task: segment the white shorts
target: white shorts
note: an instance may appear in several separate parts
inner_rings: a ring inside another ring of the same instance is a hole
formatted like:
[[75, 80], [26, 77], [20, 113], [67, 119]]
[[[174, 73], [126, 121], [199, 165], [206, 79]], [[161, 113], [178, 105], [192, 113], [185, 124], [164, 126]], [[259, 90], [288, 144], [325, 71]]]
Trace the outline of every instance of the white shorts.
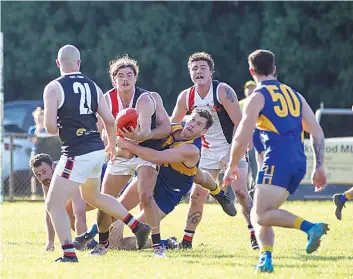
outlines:
[[151, 167], [155, 169], [157, 169], [157, 165], [150, 162], [144, 160], [138, 157], [133, 157], [129, 159], [118, 157], [114, 162], [114, 163], [109, 162], [107, 166], [106, 172], [109, 174], [114, 175], [128, 175], [132, 176], [140, 167], [146, 166]]
[[89, 178], [100, 178], [103, 164], [104, 162], [105, 154], [104, 150], [100, 150], [92, 152], [79, 156], [69, 157], [62, 155], [55, 169], [54, 174], [65, 178], [78, 183], [83, 184]]
[[[228, 146], [221, 146], [223, 147], [209, 149], [203, 147], [201, 151], [201, 157], [199, 166], [203, 169], [207, 169], [222, 170], [223, 168], [220, 163], [223, 158], [229, 153], [230, 149], [230, 145], [226, 145]], [[240, 161], [239, 163], [239, 167], [244, 166], [244, 162], [245, 163], [247, 164], [247, 160], [245, 155]]]

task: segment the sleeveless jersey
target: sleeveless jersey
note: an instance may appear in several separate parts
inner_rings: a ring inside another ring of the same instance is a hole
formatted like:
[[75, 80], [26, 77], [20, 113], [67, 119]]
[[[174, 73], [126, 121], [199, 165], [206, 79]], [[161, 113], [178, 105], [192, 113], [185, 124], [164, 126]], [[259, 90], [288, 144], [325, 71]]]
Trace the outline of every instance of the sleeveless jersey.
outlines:
[[82, 155], [95, 151], [104, 149], [104, 146], [97, 128], [97, 119], [96, 115], [99, 101], [99, 88], [94, 82], [80, 72], [76, 72], [74, 73], [68, 73], [56, 79], [55, 81], [60, 87], [62, 95], [62, 102], [59, 106], [58, 111], [58, 119], [59, 135], [62, 142], [62, 154], [70, 157]]
[[209, 111], [213, 117], [214, 123], [208, 130], [206, 134], [202, 138], [202, 147], [211, 149], [223, 147], [228, 147], [232, 140], [234, 125], [228, 114], [219, 100], [219, 96], [218, 92], [221, 82], [214, 80], [211, 85], [209, 91], [206, 96], [202, 99], [196, 90], [195, 86], [187, 89], [186, 100], [186, 107], [189, 112], [196, 108], [205, 109]]
[[[173, 191], [178, 191], [183, 192], [184, 189], [188, 191], [191, 187], [193, 183], [194, 177], [196, 174], [198, 169], [199, 161], [192, 167], [187, 167], [183, 162], [177, 163], [164, 164], [160, 166], [159, 175], [158, 173], [157, 183], [161, 183], [166, 189]], [[172, 134], [165, 140], [162, 150], [175, 148], [183, 144], [192, 144], [196, 146], [201, 152], [201, 137], [195, 139], [187, 140], [176, 140]], [[182, 128], [182, 126], [178, 124], [172, 124], [172, 133]]]
[[[117, 91], [115, 87], [104, 94], [109, 96], [108, 103], [109, 106], [111, 110], [111, 112], [114, 118], [115, 119], [117, 115], [120, 111], [124, 109], [123, 104]], [[156, 104], [153, 97], [150, 93], [150, 92], [144, 89], [137, 87], [135, 87], [135, 92], [131, 101], [129, 105], [129, 107], [135, 108], [138, 101], [143, 95], [147, 94], [153, 99], [155, 107], [153, 115], [151, 117], [151, 130], [155, 128], [156, 128]], [[147, 140], [139, 144], [139, 145], [157, 150], [160, 150], [162, 145], [162, 140], [156, 139], [150, 139], [152, 140]]]
[[266, 157], [273, 157], [274, 160], [286, 162], [303, 162], [307, 160], [304, 151], [304, 138], [302, 122], [302, 102], [300, 96], [297, 91], [286, 85], [276, 80], [268, 80], [260, 83], [255, 90], [255, 94], [262, 94], [266, 100], [263, 108], [259, 115], [256, 127], [260, 130], [260, 134], [265, 147]]

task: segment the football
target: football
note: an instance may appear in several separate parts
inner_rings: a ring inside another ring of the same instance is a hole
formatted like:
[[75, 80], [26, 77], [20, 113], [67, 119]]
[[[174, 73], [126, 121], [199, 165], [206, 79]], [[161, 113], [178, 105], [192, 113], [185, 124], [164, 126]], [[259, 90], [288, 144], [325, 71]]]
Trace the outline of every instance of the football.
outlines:
[[136, 109], [132, 108], [127, 108], [125, 109], [124, 109], [117, 114], [115, 122], [116, 124], [116, 128], [119, 129], [125, 128], [129, 130], [130, 127], [133, 127], [135, 129], [137, 126], [138, 117], [138, 113]]

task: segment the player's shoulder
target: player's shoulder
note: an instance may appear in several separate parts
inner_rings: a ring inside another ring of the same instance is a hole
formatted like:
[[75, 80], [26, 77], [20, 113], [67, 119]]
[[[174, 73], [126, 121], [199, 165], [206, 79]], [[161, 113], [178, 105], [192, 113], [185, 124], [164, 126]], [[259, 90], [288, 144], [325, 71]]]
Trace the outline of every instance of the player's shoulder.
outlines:
[[116, 87], [115, 89], [114, 87], [110, 89], [103, 94], [105, 96], [110, 96], [112, 94], [116, 93]]

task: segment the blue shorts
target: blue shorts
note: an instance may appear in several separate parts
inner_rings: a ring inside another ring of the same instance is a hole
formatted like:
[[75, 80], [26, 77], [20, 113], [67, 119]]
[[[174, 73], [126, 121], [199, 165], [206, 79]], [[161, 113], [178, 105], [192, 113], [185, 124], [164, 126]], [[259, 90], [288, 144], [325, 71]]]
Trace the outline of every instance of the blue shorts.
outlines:
[[293, 163], [283, 161], [276, 164], [276, 163], [271, 164], [265, 161], [261, 169], [258, 173], [257, 178], [257, 184], [268, 184], [278, 186], [286, 189], [292, 195], [297, 189], [300, 183], [304, 177], [306, 173], [306, 163], [304, 162], [295, 164]]
[[156, 203], [161, 211], [162, 211], [166, 214], [168, 214], [174, 210], [175, 206], [177, 206], [185, 195], [188, 193], [191, 188], [191, 186], [180, 189], [173, 189], [163, 184], [161, 180], [157, 178], [157, 181], [154, 190], [154, 198]]

